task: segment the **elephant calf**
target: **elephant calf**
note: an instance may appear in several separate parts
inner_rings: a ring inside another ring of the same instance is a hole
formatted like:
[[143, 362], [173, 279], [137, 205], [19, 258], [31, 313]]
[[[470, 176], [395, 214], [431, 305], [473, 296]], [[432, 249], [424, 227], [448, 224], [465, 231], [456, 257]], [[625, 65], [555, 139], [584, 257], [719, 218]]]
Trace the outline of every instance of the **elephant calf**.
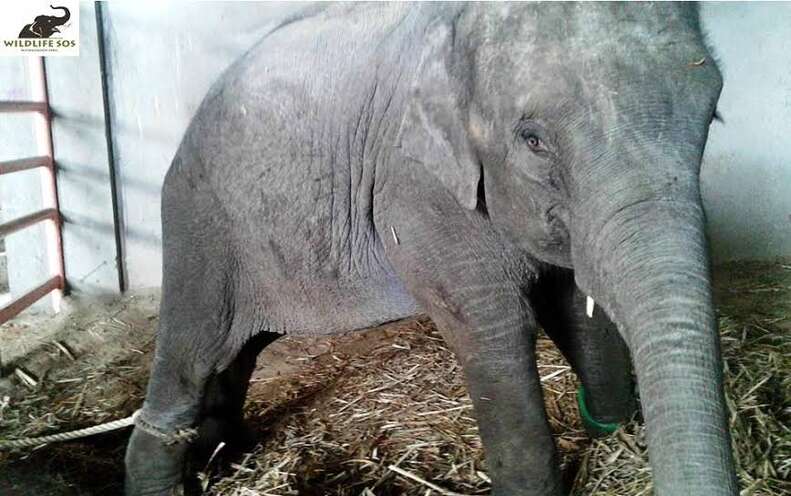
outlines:
[[166, 177], [162, 193], [164, 265], [161, 312], [153, 369], [146, 400], [127, 449], [127, 495], [167, 495], [182, 488], [185, 456], [197, 432], [208, 442], [233, 439], [242, 422], [242, 406], [257, 353], [282, 334], [325, 334], [364, 328], [426, 312], [435, 321], [462, 364], [475, 409], [496, 496], [565, 495], [543, 403], [534, 349], [539, 324], [558, 344], [584, 382], [586, 408], [597, 423], [616, 423], [632, 414], [631, 361], [636, 369], [657, 496], [735, 495], [737, 491], [727, 426], [699, 184], [700, 160], [723, 82], [704, 41], [694, 4], [385, 3], [328, 5], [284, 22], [235, 63], [211, 89], [188, 129]]

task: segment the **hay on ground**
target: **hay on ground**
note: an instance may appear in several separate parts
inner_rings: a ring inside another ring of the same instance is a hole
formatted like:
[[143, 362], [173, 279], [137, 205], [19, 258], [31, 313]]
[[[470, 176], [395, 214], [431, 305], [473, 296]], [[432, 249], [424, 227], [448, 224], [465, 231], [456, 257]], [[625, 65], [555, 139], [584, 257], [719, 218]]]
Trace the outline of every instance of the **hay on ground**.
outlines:
[[[223, 466], [222, 450], [200, 473], [206, 494], [220, 496], [305, 495], [371, 495], [488, 494], [490, 483], [471, 405], [458, 364], [430, 322], [419, 319], [388, 328], [330, 338], [284, 338], [265, 352], [251, 384], [246, 412], [259, 441], [256, 448]], [[777, 496], [791, 493], [791, 362], [791, 265], [739, 264], [720, 269], [716, 282], [731, 427], [743, 496]], [[0, 393], [0, 437], [11, 438], [58, 432], [126, 416], [140, 406], [152, 351], [155, 307], [127, 298], [112, 306], [94, 310], [48, 341], [38, 343], [38, 369], [24, 360], [3, 366], [13, 388]], [[577, 379], [552, 343], [543, 337], [537, 345], [547, 408], [566, 476], [573, 481], [575, 494], [633, 496], [651, 494], [651, 479], [642, 427], [633, 422], [606, 439], [591, 441], [581, 428], [576, 403]], [[31, 451], [0, 453], [0, 493], [6, 477], [51, 476], [52, 494], [73, 494], [75, 486], [99, 495], [120, 493], [125, 432]], [[17, 367], [29, 374], [35, 385], [12, 373]], [[71, 341], [76, 331], [85, 338], [76, 344]]]

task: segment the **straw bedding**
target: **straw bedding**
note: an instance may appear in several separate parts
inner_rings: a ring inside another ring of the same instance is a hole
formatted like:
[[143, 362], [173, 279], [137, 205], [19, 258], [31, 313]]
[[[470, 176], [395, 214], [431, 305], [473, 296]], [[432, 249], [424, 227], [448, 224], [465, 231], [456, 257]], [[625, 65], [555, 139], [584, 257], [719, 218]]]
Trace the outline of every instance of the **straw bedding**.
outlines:
[[[209, 462], [201, 461], [199, 481], [206, 494], [218, 496], [303, 495], [373, 495], [488, 494], [490, 483], [471, 405], [459, 366], [429, 320], [421, 319], [379, 329], [327, 339], [284, 337], [263, 353], [251, 384], [246, 410], [257, 444], [245, 453], [234, 455], [221, 446]], [[87, 426], [131, 414], [142, 402], [156, 323], [156, 296], [124, 298], [109, 305], [73, 313], [55, 334], [39, 342], [26, 357], [3, 365], [5, 380], [0, 387], [0, 437], [14, 438]], [[716, 286], [733, 438], [743, 495], [778, 496], [791, 491], [791, 265], [775, 264], [734, 264], [717, 271]], [[651, 494], [651, 481], [642, 429], [635, 421], [604, 440], [591, 441], [581, 428], [576, 405], [576, 377], [551, 342], [542, 337], [537, 346], [547, 409], [560, 452], [565, 475], [577, 494], [633, 496]], [[128, 431], [70, 443], [0, 454], [0, 494], [121, 494], [123, 448]], [[24, 335], [25, 326], [47, 325], [39, 321], [7, 325], [3, 332], [12, 338]]]

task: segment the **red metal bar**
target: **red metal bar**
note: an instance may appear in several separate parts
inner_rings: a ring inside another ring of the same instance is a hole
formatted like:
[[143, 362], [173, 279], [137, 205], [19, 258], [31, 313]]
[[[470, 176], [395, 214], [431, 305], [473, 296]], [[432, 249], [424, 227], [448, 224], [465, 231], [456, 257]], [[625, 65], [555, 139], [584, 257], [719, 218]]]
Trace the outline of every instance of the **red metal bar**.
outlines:
[[13, 318], [40, 299], [55, 290], [62, 290], [64, 286], [64, 282], [62, 276], [54, 276], [46, 282], [15, 300], [4, 307], [0, 308], [0, 325]]
[[[48, 111], [50, 107], [49, 103], [45, 61], [45, 57], [28, 57], [28, 67], [31, 84], [31, 96], [33, 100], [41, 102], [46, 111], [36, 116], [34, 126], [34, 131], [39, 152], [50, 159], [52, 167], [41, 171], [43, 208], [55, 210], [54, 222], [45, 226], [45, 237], [47, 245], [48, 264], [51, 275], [60, 277], [65, 287], [65, 277], [62, 238], [61, 230], [62, 226], [59, 204], [56, 175], [57, 171], [54, 157], [51, 120], [52, 114]], [[63, 293], [55, 290], [52, 300], [53, 310], [59, 311]]]
[[52, 165], [52, 158], [47, 156], [36, 156], [38, 157], [33, 157], [15, 160], [0, 162], [0, 175], [33, 169], [39, 167], [43, 167], [50, 168]]
[[33, 129], [41, 156], [3, 162], [0, 162], [0, 175], [42, 167], [41, 175], [44, 209], [0, 225], [0, 238], [45, 220], [54, 221], [45, 227], [50, 272], [54, 275], [49, 280], [0, 309], [0, 324], [5, 323], [36, 302], [53, 292], [53, 308], [59, 310], [62, 293], [65, 287], [61, 233], [61, 218], [59, 210], [51, 125], [44, 57], [28, 57], [28, 65], [33, 99], [38, 101], [24, 102], [0, 102], [0, 112], [36, 112]]
[[10, 113], [31, 112], [35, 112], [45, 114], [49, 113], [48, 103], [43, 101], [0, 101], [0, 113]]
[[52, 220], [57, 223], [59, 223], [59, 212], [55, 209], [44, 209], [0, 225], [0, 238], [5, 237], [15, 232], [45, 220]]

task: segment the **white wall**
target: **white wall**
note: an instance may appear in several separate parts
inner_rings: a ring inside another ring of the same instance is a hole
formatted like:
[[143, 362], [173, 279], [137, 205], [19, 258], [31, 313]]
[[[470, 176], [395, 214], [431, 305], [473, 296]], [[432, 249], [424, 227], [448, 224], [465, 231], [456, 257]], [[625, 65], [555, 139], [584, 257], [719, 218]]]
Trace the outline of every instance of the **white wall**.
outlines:
[[705, 28], [724, 69], [725, 83], [719, 106], [725, 123], [712, 125], [702, 173], [704, 199], [715, 260], [746, 259], [763, 259], [778, 256], [791, 256], [791, 3], [735, 2], [731, 3], [704, 3], [702, 11]]
[[64, 266], [71, 293], [99, 294], [114, 293], [120, 290], [110, 170], [101, 77], [101, 67], [94, 4], [80, 1], [80, 56], [76, 59], [69, 57], [47, 58], [49, 101], [55, 116], [52, 122], [53, 145], [58, 167], [58, 187], [60, 208], [64, 219], [62, 234], [64, 254]]

